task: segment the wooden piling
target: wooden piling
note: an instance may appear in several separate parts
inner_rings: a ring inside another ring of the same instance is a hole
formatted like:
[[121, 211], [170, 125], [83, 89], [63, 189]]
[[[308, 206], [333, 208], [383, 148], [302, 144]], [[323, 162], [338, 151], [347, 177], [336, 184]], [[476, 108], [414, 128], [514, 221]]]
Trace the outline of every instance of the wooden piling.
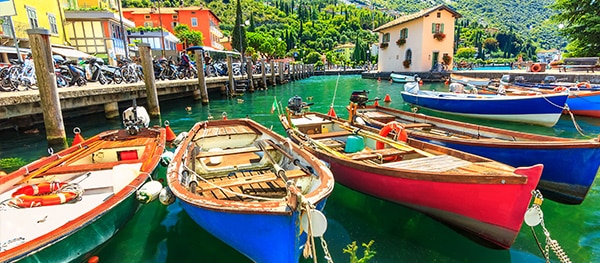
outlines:
[[197, 64], [196, 65], [196, 66], [198, 73], [198, 89], [194, 89], [194, 100], [196, 100], [200, 99], [202, 104], [205, 105], [209, 104], [208, 92], [207, 89], [205, 73], [204, 68], [205, 68], [204, 53], [206, 51], [198, 50], [195, 51]]
[[253, 93], [255, 89], [254, 84], [253, 73], [252, 62], [251, 58], [246, 58], [246, 67], [247, 79], [249, 87], [249, 91]]
[[139, 43], [138, 48], [141, 61], [142, 69], [144, 73], [144, 79], [147, 97], [148, 111], [151, 117], [155, 117], [160, 119], [160, 112], [159, 103], [154, 74], [154, 71], [152, 59], [151, 48], [148, 43]]
[[276, 84], [276, 71], [275, 64], [272, 58], [270, 61], [271, 77], [271, 82], [274, 87]]
[[56, 78], [54, 70], [50, 39], [50, 34], [49, 30], [43, 28], [27, 29], [37, 81], [37, 85], [39, 89], [40, 103], [42, 110], [48, 146], [58, 151], [68, 148], [59, 96], [57, 88]]
[[229, 87], [229, 96], [234, 96], [235, 94], [235, 84], [233, 75], [232, 64], [232, 56], [233, 55], [229, 54], [227, 56], [227, 67], [228, 71]]
[[284, 63], [283, 61], [279, 61], [278, 64], [279, 83], [281, 84], [284, 83], [284, 71], [285, 71], [284, 67]]
[[266, 63], [264, 58], [260, 60], [261, 62], [261, 67], [262, 83], [262, 87], [266, 89], [268, 87], [266, 79]]

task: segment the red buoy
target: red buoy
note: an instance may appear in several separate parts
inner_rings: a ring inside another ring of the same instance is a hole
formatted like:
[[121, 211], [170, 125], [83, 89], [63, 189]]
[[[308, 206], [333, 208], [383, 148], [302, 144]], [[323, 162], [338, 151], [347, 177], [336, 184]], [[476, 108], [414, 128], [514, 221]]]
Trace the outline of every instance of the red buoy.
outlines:
[[223, 120], [227, 120], [227, 113], [225, 112], [222, 113], [222, 118]]
[[331, 106], [329, 111], [327, 115], [331, 117], [337, 118], [337, 115], [334, 110], [333, 106]]
[[99, 257], [97, 256], [93, 256], [88, 259], [88, 263], [98, 263], [99, 261]]
[[81, 143], [85, 140], [81, 134], [79, 133], [81, 132], [78, 126], [73, 129], [73, 131], [75, 134], [75, 136], [73, 140], [72, 145], [80, 144]]
[[375, 100], [374, 105], [375, 106], [380, 106], [378, 102], [378, 100], [379, 99]]
[[378, 77], [377, 81], [378, 80], [379, 83], [381, 81], [381, 77]]
[[176, 136], [174, 132], [169, 125], [170, 124], [169, 121], [165, 121], [166, 135], [166, 140], [167, 142], [171, 142], [171, 141], [175, 140]]
[[391, 99], [389, 94], [386, 94], [385, 99], [384, 97], [384, 102], [391, 102]]

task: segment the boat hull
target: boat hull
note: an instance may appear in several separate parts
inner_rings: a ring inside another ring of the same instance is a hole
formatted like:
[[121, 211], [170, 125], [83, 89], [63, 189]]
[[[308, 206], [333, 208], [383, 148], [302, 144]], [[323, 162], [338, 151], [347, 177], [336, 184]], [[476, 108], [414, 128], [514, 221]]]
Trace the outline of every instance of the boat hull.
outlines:
[[575, 115], [592, 117], [600, 117], [600, 91], [593, 92], [586, 93], [580, 92], [575, 92], [574, 94], [570, 95], [567, 101], [567, 105], [569, 106], [569, 110]]
[[403, 205], [429, 215], [456, 229], [485, 240], [484, 245], [505, 249], [510, 247], [514, 242], [520, 230], [524, 214], [531, 198], [531, 192], [537, 185], [542, 166], [530, 168], [531, 175], [526, 184], [471, 184], [408, 179], [395, 176], [384, 175], [371, 170], [366, 170], [358, 166], [349, 166], [325, 155], [318, 155], [319, 157], [329, 162], [336, 181], [350, 188], [363, 193]]
[[130, 196], [102, 215], [98, 216], [94, 221], [88, 223], [80, 229], [69, 232], [65, 236], [58, 238], [50, 244], [46, 244], [46, 248], [40, 247], [38, 252], [25, 257], [16, 261], [22, 263], [38, 263], [42, 262], [47, 263], [82, 262], [94, 255], [93, 253], [97, 250], [124, 226], [135, 214], [140, 207], [140, 203], [136, 199], [133, 192]]
[[410, 76], [398, 74], [391, 73], [393, 74], [390, 74], [390, 78], [391, 78], [393, 82], [402, 83], [413, 82], [415, 81], [415, 77], [414, 76]]
[[[257, 262], [273, 263], [284, 262], [298, 262], [304, 245], [306, 241], [307, 235], [300, 227], [300, 214], [297, 210], [287, 214], [253, 214], [216, 211], [197, 206], [179, 199], [180, 204], [190, 217], [201, 227], [211, 234], [241, 253]], [[325, 205], [326, 199], [324, 199], [315, 205], [317, 209], [322, 211]]]
[[446, 113], [470, 117], [507, 121], [527, 123], [551, 127], [557, 123], [560, 117], [567, 98], [567, 94], [557, 94], [538, 96], [507, 96], [442, 93], [427, 91], [420, 91], [418, 95], [407, 92], [401, 92], [403, 100], [407, 103]]

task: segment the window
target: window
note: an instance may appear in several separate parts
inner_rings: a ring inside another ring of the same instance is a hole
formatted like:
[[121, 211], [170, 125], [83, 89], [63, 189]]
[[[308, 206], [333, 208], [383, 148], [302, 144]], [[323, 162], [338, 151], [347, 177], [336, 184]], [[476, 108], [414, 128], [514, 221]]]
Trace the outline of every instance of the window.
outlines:
[[[7, 18], [3, 19], [3, 24], [2, 22], [1, 28], [3, 32], [4, 35], [12, 35], [12, 30], [10, 25], [9, 24], [9, 19], [5, 19]], [[1, 33], [0, 35], [2, 35]]]
[[192, 19], [191, 17], [191, 26], [193, 27], [197, 27], [198, 25], [198, 23], [197, 18], [193, 17]]
[[405, 60], [407, 61], [411, 61], [412, 63], [412, 50], [408, 49], [405, 54]]
[[172, 19], [175, 20], [179, 19], [178, 18], [178, 15], [172, 15]]
[[37, 15], [36, 11], [34, 8], [26, 6], [26, 10], [28, 18], [31, 28], [37, 28], [39, 27]]
[[151, 18], [151, 16], [149, 15], [145, 15], [145, 20], [150, 20]]
[[437, 14], [437, 18], [441, 18], [441, 12], [438, 12]]
[[382, 42], [385, 43], [390, 41], [390, 33], [386, 33], [384, 34], [383, 34], [382, 38]]
[[409, 38], [408, 37], [408, 28], [405, 28], [401, 30], [400, 33], [400, 38], [403, 39]]
[[146, 21], [148, 22], [144, 22], [144, 27], [154, 27], [153, 22], [151, 21]]
[[444, 24], [442, 23], [433, 23], [432, 26], [432, 33], [443, 33], [444, 31]]
[[50, 30], [52, 34], [58, 34], [58, 30], [56, 21], [56, 17], [52, 14], [48, 14], [48, 19], [50, 27]]
[[171, 22], [171, 27], [174, 28], [180, 23], [177, 22]]

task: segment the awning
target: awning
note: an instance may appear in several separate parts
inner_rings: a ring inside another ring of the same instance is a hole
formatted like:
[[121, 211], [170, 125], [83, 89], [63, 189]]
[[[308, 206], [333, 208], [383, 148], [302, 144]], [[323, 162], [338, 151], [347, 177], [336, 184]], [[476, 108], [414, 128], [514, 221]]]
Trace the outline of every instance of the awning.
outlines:
[[[9, 53], [16, 54], [16, 48], [13, 46], [0, 46], [0, 53]], [[30, 52], [30, 49], [23, 48], [19, 48], [19, 50], [21, 54], [25, 54]]]
[[52, 47], [52, 51], [54, 54], [58, 54], [63, 56], [67, 58], [68, 59], [78, 60], [80, 58], [84, 59], [85, 58], [91, 57], [92, 56], [84, 52], [74, 49], [68, 49], [64, 48]]

